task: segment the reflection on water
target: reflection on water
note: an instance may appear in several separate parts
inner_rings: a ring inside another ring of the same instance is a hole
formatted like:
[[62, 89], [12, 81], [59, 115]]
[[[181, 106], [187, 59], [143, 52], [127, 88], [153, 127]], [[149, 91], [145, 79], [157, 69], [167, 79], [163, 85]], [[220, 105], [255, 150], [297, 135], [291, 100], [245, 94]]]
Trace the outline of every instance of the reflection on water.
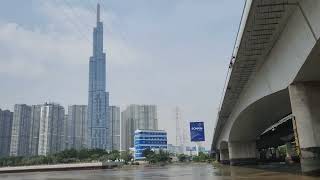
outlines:
[[304, 176], [294, 173], [277, 172], [268, 170], [268, 171], [260, 169], [239, 167], [221, 166], [215, 167], [208, 164], [188, 164], [186, 165], [173, 165], [162, 167], [139, 167], [127, 169], [99, 170], [95, 170], [56, 172], [40, 172], [9, 174], [4, 174], [0, 175], [0, 180], [130, 180], [151, 179], [174, 180], [228, 180], [246, 179], [257, 180], [283, 180], [287, 179], [294, 180], [307, 180], [320, 179], [320, 178]]

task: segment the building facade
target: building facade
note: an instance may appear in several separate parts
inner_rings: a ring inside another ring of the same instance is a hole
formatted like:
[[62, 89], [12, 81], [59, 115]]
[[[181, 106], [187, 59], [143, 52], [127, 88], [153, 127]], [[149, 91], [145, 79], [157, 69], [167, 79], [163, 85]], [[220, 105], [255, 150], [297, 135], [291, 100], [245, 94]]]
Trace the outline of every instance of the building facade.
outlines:
[[11, 137], [11, 133], [13, 117], [13, 113], [8, 110], [1, 110], [0, 108], [0, 157], [4, 157], [9, 156], [10, 151]]
[[65, 111], [63, 107], [58, 104], [49, 103], [48, 105], [47, 103], [42, 106], [40, 111], [39, 138], [38, 151], [38, 155], [46, 155], [56, 153], [65, 149], [65, 141], [64, 134], [65, 130], [64, 121]]
[[69, 120], [68, 116], [69, 118], [68, 112], [66, 112], [66, 114], [64, 116], [64, 137], [63, 141], [64, 143], [65, 149], [70, 149], [69, 146], [70, 135], [68, 134], [69, 130], [69, 124], [70, 126]]
[[87, 106], [85, 105], [72, 105], [68, 107], [68, 114], [66, 117], [66, 127], [67, 125], [66, 132], [66, 148], [69, 149], [74, 149], [79, 150], [85, 148], [86, 148], [86, 143], [87, 123]]
[[109, 137], [109, 140], [111, 147], [110, 147], [107, 149], [114, 150], [120, 150], [120, 107], [114, 106], [110, 106], [109, 107], [110, 125], [109, 124], [110, 129], [108, 137]]
[[146, 158], [143, 156], [143, 151], [146, 149], [155, 150], [153, 151], [163, 150], [167, 150], [167, 135], [166, 131], [160, 130], [136, 130], [134, 134], [134, 149], [135, 151], [134, 156], [135, 160], [139, 160], [144, 159]]
[[36, 155], [38, 155], [38, 150], [39, 136], [40, 118], [41, 106], [43, 105], [32, 105], [31, 108], [31, 113], [29, 133], [29, 143], [28, 141], [29, 149], [29, 154], [33, 156]]
[[31, 106], [29, 106], [25, 104], [16, 104], [14, 107], [13, 119], [12, 126], [11, 135], [10, 152], [10, 156], [28, 156], [29, 154], [29, 144], [30, 132], [31, 112]]
[[134, 145], [134, 134], [135, 130], [139, 129], [158, 130], [158, 128], [157, 107], [154, 105], [129, 105], [121, 114], [121, 149], [122, 151], [127, 150]]
[[178, 154], [183, 154], [183, 149], [182, 148], [184, 147], [174, 145], [172, 144], [168, 144], [167, 146], [167, 150], [169, 153], [177, 155]]
[[89, 81], [88, 104], [88, 135], [87, 142], [88, 148], [92, 148], [107, 149], [108, 145], [107, 139], [107, 135], [109, 130], [108, 124], [110, 124], [109, 119], [108, 111], [109, 101], [109, 94], [106, 90], [106, 55], [103, 51], [103, 24], [100, 20], [100, 6], [98, 3], [97, 10], [97, 23], [95, 27], [93, 33], [93, 56], [90, 57], [89, 68]]

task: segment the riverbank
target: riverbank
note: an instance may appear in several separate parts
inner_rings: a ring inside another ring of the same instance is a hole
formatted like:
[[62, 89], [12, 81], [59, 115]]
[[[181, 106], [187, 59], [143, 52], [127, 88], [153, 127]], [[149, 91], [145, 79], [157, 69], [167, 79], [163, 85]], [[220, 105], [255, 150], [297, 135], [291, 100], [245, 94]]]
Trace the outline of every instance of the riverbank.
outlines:
[[120, 162], [94, 162], [92, 163], [78, 163], [64, 164], [44, 165], [23, 166], [7, 167], [1, 167], [0, 170], [0, 174], [3, 173], [10, 173], [29, 172], [35, 172], [54, 171], [62, 171], [79, 170], [83, 170], [102, 169], [109, 169], [117, 167], [120, 167], [124, 164]]

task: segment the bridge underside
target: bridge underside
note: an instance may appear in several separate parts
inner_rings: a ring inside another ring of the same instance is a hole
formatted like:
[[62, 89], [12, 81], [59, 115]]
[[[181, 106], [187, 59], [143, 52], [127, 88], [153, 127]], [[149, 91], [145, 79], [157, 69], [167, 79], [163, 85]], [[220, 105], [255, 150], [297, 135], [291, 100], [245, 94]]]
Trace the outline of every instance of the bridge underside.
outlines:
[[[233, 124], [230, 132], [228, 142], [223, 142], [224, 144], [220, 149], [220, 158], [223, 157], [223, 162], [233, 165], [253, 164], [257, 162], [258, 154], [258, 149], [270, 147], [276, 147], [285, 144], [285, 140], [281, 140], [281, 137], [289, 136], [293, 134], [292, 124], [288, 124], [277, 134], [273, 137], [266, 135], [264, 137], [265, 139], [257, 144], [258, 140], [266, 129], [276, 123], [281, 119], [292, 113], [296, 120], [298, 130], [301, 152], [302, 171], [309, 172], [318, 171], [320, 166], [320, 79], [320, 70], [318, 70], [320, 63], [319, 59], [320, 55], [320, 49], [317, 44], [314, 48], [308, 59], [300, 70], [295, 82], [285, 89], [264, 97], [255, 102], [242, 111]], [[225, 143], [229, 145], [226, 147]], [[293, 139], [287, 141], [289, 142]]]
[[257, 145], [257, 142], [263, 132], [269, 127], [276, 123], [281, 119], [292, 113], [296, 120], [298, 132], [298, 139], [300, 142], [302, 171], [309, 172], [318, 171], [320, 166], [320, 80], [320, 63], [319, 59], [320, 55], [320, 49], [317, 44], [314, 48], [308, 59], [300, 70], [295, 82], [285, 89], [264, 97], [253, 103], [240, 113], [236, 120], [233, 124], [229, 134], [228, 145], [223, 151], [229, 153], [227, 162], [233, 165], [253, 164], [257, 162], [258, 154], [257, 149], [264, 147], [276, 147], [285, 144], [285, 141], [280, 139], [281, 137], [288, 136], [293, 134], [292, 123], [290, 128], [286, 127], [278, 134], [273, 137], [264, 136], [266, 138]]
[[[320, 36], [320, 25], [313, 25], [318, 27], [318, 34], [310, 31], [311, 27], [306, 16], [296, 5], [296, 9], [289, 8], [285, 8], [278, 14], [273, 14], [269, 17], [278, 17], [279, 21], [274, 23], [275, 26], [270, 33], [263, 33], [259, 35], [254, 35], [253, 31], [248, 30], [248, 28], [255, 29], [255, 25], [252, 21], [260, 18], [252, 18], [261, 16], [261, 10], [256, 17], [254, 11], [258, 11], [258, 6], [263, 7], [261, 3], [266, 3], [270, 1], [256, 0], [253, 4], [251, 8], [237, 56], [237, 60], [234, 64], [218, 119], [213, 142], [213, 149], [218, 149], [220, 153], [220, 159], [233, 165], [251, 164], [256, 162], [259, 157], [257, 149], [281, 145], [285, 140], [279, 140], [279, 136], [286, 135], [292, 137], [293, 130], [287, 127], [282, 129], [281, 133], [272, 138], [266, 135], [264, 141], [257, 142], [263, 132], [269, 127], [276, 123], [281, 119], [292, 113], [297, 129], [296, 138], [299, 142], [301, 163], [303, 172], [311, 172], [320, 170], [320, 57], [320, 43], [317, 36]], [[260, 46], [256, 45], [250, 41], [252, 35], [260, 37], [257, 40], [261, 41], [263, 36], [269, 36], [266, 34], [270, 34], [268, 39], [272, 42], [267, 42], [259, 53], [257, 52]], [[304, 8], [312, 8], [312, 3], [316, 8], [320, 8], [319, 1], [305, 0], [301, 6]], [[283, 20], [290, 17], [292, 10], [294, 15], [287, 28], [281, 30], [286, 24], [280, 25]], [[269, 11], [278, 11], [273, 6], [266, 9]], [[306, 12], [310, 14], [319, 12], [313, 9]], [[257, 49], [250, 55], [246, 52], [251, 49]], [[320, 17], [319, 13], [314, 17]], [[280, 34], [283, 30], [285, 34]], [[261, 81], [266, 83], [261, 85]]]

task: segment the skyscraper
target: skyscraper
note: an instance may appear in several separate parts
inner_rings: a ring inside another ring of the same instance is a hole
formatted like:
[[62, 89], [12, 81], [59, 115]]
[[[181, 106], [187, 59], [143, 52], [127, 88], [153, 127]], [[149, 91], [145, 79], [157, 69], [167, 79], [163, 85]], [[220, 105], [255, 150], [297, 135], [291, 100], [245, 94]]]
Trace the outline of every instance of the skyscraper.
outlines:
[[43, 105], [32, 105], [31, 108], [31, 119], [30, 126], [29, 147], [29, 154], [32, 155], [38, 155], [38, 151], [39, 135], [40, 122], [40, 118], [41, 106]]
[[1, 110], [0, 108], [0, 157], [10, 156], [9, 155], [10, 151], [11, 135], [12, 123], [13, 117], [13, 113], [8, 110]]
[[158, 130], [157, 108], [155, 105], [129, 105], [121, 114], [121, 151], [126, 150], [127, 150], [134, 145], [133, 140], [134, 142], [134, 134], [135, 130], [139, 129], [148, 130]]
[[10, 152], [10, 156], [25, 156], [29, 155], [29, 144], [30, 132], [31, 112], [31, 106], [29, 106], [25, 104], [16, 104], [14, 107], [14, 111], [13, 118], [11, 136]]
[[67, 124], [66, 122], [67, 128], [66, 134], [67, 138], [67, 144], [66, 148], [71, 149], [75, 149], [80, 150], [78, 149], [86, 148], [86, 144], [87, 122], [87, 106], [85, 105], [72, 105], [68, 107]]
[[109, 124], [110, 129], [108, 133], [109, 133], [108, 138], [108, 139], [110, 143], [107, 143], [111, 145], [112, 146], [107, 148], [111, 150], [120, 150], [120, 107], [114, 106], [110, 106], [109, 107], [110, 125]]
[[59, 104], [55, 104], [49, 103], [51, 104], [45, 104], [41, 106], [40, 117], [39, 139], [38, 150], [38, 155], [46, 155], [55, 153], [64, 150], [65, 146], [65, 137], [64, 139], [65, 125], [64, 120], [65, 112], [64, 108], [60, 105]]
[[106, 90], [106, 55], [103, 51], [103, 24], [100, 20], [100, 6], [98, 3], [97, 8], [97, 19], [96, 26], [93, 32], [93, 54], [90, 58], [89, 67], [89, 81], [88, 104], [88, 135], [87, 142], [88, 148], [92, 148], [107, 149], [108, 146], [107, 141], [107, 136], [109, 120], [108, 110], [109, 102], [109, 94]]

